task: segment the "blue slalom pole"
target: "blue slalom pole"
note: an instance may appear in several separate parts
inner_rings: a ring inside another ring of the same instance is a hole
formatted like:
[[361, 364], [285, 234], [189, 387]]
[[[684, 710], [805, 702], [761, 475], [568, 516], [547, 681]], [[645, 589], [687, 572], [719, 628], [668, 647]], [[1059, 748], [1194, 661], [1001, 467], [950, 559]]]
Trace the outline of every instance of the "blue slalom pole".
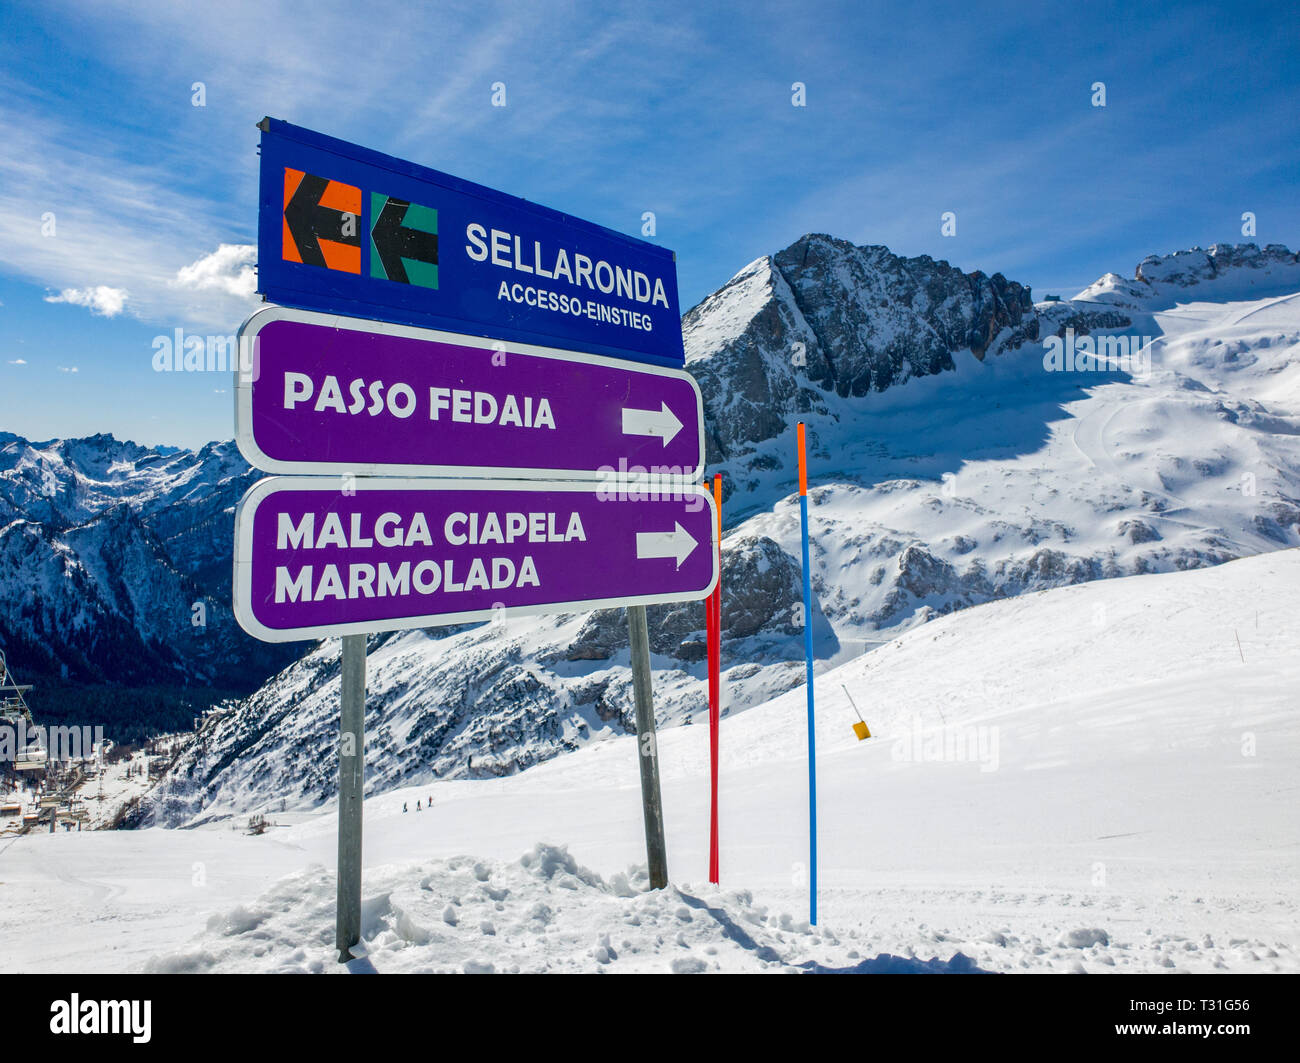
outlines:
[[797, 425], [797, 435], [802, 541], [804, 627], [806, 662], [809, 811], [810, 862], [809, 873], [810, 895], [810, 925], [817, 925], [817, 833], [814, 690], [811, 575], [807, 489], [805, 427], [802, 421]]

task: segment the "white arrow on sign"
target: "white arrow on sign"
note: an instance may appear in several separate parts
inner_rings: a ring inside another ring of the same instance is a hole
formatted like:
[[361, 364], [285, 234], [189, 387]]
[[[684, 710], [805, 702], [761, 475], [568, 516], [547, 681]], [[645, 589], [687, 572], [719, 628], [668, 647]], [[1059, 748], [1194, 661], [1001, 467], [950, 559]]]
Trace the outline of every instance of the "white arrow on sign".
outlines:
[[659, 410], [622, 409], [622, 433], [627, 435], [659, 436], [664, 447], [677, 435], [684, 425], [663, 401]]
[[677, 569], [699, 544], [680, 524], [675, 522], [675, 530], [671, 532], [662, 532], [636, 533], [636, 547], [638, 559], [675, 558]]

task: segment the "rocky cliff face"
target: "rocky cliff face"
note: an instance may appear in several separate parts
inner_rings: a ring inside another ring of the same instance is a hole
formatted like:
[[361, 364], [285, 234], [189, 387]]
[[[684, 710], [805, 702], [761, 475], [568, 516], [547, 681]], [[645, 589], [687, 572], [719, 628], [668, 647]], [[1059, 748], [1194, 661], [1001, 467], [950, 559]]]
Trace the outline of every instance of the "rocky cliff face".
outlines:
[[969, 274], [928, 256], [901, 258], [882, 246], [857, 247], [825, 235], [810, 235], [773, 256], [772, 262], [786, 281], [801, 315], [811, 328], [824, 355], [825, 370], [814, 369], [809, 375], [824, 389], [832, 389], [842, 396], [862, 396], [900, 384], [911, 378], [953, 369], [955, 353], [968, 349], [979, 359], [992, 348], [1015, 347], [1038, 336], [1029, 289], [996, 273], [990, 277], [979, 271]]
[[958, 354], [967, 350], [979, 360], [1037, 339], [1040, 331], [1028, 288], [999, 274], [968, 273], [930, 257], [902, 258], [879, 246], [860, 247], [825, 235], [808, 235], [775, 255], [759, 259], [683, 317], [688, 367], [699, 379], [708, 403], [710, 458], [717, 462], [743, 454], [753, 445], [781, 434], [793, 417], [826, 412], [825, 396], [863, 397], [921, 377], [952, 370]]

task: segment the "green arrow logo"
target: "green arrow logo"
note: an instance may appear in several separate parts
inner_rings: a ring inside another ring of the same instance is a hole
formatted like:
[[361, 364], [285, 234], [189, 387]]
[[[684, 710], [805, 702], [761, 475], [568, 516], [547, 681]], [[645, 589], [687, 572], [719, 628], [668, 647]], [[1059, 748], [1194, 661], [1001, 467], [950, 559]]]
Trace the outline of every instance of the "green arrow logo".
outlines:
[[371, 240], [370, 273], [372, 277], [438, 289], [438, 255], [437, 210], [377, 193], [371, 193]]

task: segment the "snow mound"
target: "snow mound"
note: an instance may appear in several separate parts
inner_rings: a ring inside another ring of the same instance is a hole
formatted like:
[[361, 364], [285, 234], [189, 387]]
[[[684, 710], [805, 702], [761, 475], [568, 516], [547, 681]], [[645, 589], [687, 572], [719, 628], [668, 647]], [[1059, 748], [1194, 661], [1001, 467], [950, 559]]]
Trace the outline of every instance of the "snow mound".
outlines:
[[748, 891], [691, 888], [684, 885], [649, 891], [645, 866], [634, 866], [607, 879], [578, 863], [565, 847], [539, 843], [515, 862], [498, 862], [462, 856], [366, 870], [359, 962], [339, 966], [334, 949], [335, 873], [318, 864], [281, 879], [255, 902], [210, 917], [205, 934], [184, 949], [154, 956], [144, 966], [151, 973], [239, 972], [328, 973], [347, 971], [422, 973], [543, 973], [641, 972], [645, 973], [790, 972], [980, 973], [973, 960], [958, 951], [948, 961], [882, 954], [863, 959], [857, 930], [842, 940], [831, 931], [757, 904]]

